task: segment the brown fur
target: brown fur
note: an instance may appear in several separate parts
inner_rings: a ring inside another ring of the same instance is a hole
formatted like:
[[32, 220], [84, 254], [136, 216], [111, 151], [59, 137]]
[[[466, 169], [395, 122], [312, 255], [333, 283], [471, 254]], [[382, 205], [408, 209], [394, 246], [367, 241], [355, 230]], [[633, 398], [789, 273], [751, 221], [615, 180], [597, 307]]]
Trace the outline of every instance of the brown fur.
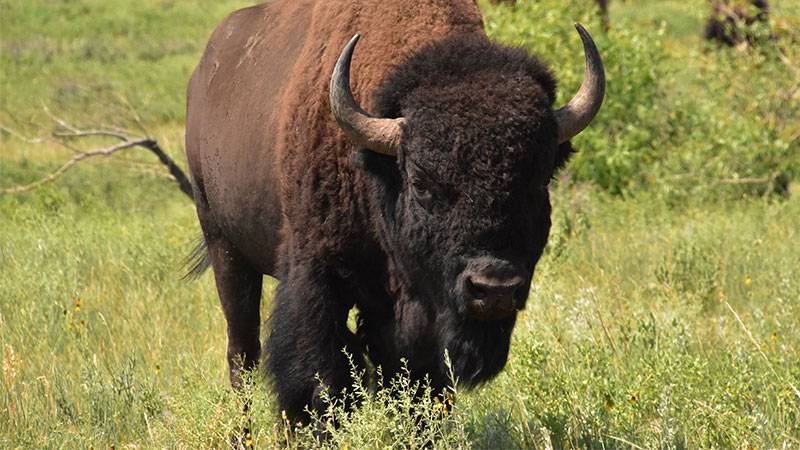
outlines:
[[[441, 0], [337, 2], [334, 8], [330, 2], [309, 0], [281, 0], [242, 10], [229, 16], [213, 34], [203, 57], [191, 79], [188, 92], [187, 153], [191, 172], [210, 216], [199, 219], [209, 225], [206, 233], [215, 236], [224, 233], [251, 263], [267, 274], [280, 278], [277, 265], [277, 248], [282, 238], [297, 230], [284, 229], [280, 236], [273, 232], [282, 224], [296, 223], [306, 240], [347, 242], [353, 235], [342, 236], [344, 230], [357, 234], [362, 231], [351, 226], [359, 191], [353, 189], [359, 174], [348, 164], [350, 145], [330, 117], [327, 97], [330, 74], [343, 44], [357, 32], [364, 36], [353, 63], [353, 91], [368, 110], [372, 105], [370, 95], [384, 79], [388, 69], [408, 57], [413, 50], [452, 34], [465, 33], [484, 34], [481, 16], [471, 0]], [[302, 192], [286, 187], [290, 184], [333, 190], [330, 194], [342, 200], [330, 202], [333, 208], [324, 224], [304, 224], [306, 211], [294, 211], [291, 205], [300, 205]], [[334, 170], [340, 174], [335, 186], [315, 186], [314, 178]], [[264, 236], [264, 242], [249, 240], [249, 236]], [[205, 180], [228, 180], [224, 185]], [[425, 11], [427, 15], [420, 17], [413, 11]]]
[[[293, 421], [305, 419], [304, 407], [321, 410], [318, 378], [335, 393], [349, 384], [349, 366], [340, 351], [345, 347], [360, 368], [365, 354], [389, 376], [398, 371], [400, 358], [407, 358], [414, 378], [429, 374], [436, 389], [447, 384], [442, 352], [449, 350], [458, 376], [468, 386], [493, 378], [505, 364], [516, 312], [492, 321], [478, 320], [465, 312], [465, 273], [520, 279], [516, 307], [523, 307], [536, 261], [542, 253], [551, 224], [547, 182], [572, 151], [569, 143], [557, 145], [557, 126], [552, 109], [556, 83], [542, 63], [520, 51], [489, 43], [474, 0], [369, 0], [338, 2], [323, 0], [280, 0], [235, 12], [218, 27], [189, 83], [186, 143], [196, 206], [228, 326], [228, 356], [232, 385], [239, 385], [239, 369], [254, 367], [260, 356], [259, 305], [263, 273], [280, 279], [269, 324], [267, 367], [274, 381], [280, 405]], [[339, 52], [355, 33], [363, 35], [352, 65], [352, 92], [365, 108], [383, 117], [407, 117], [402, 147], [396, 159], [355, 147], [334, 122], [328, 102], [328, 84]], [[352, 307], [359, 308], [359, 333], [352, 334], [345, 323]]]
[[370, 95], [384, 79], [388, 68], [397, 65], [415, 50], [452, 34], [484, 34], [482, 20], [473, 0], [440, 0], [335, 2], [312, 0], [278, 0], [232, 13], [213, 33], [202, 59], [191, 77], [187, 94], [187, 155], [194, 184], [197, 210], [215, 274], [228, 325], [228, 354], [233, 385], [239, 384], [237, 358], [242, 358], [244, 367], [253, 367], [260, 356], [257, 287], [239, 288], [264, 273], [284, 280], [288, 261], [279, 261], [279, 253], [310, 246], [320, 250], [304, 257], [341, 258], [340, 246], [366, 235], [363, 192], [359, 189], [361, 173], [348, 162], [354, 149], [329, 115], [327, 83], [343, 44], [358, 31], [364, 38], [353, 63], [353, 93], [368, 108], [372, 107]]

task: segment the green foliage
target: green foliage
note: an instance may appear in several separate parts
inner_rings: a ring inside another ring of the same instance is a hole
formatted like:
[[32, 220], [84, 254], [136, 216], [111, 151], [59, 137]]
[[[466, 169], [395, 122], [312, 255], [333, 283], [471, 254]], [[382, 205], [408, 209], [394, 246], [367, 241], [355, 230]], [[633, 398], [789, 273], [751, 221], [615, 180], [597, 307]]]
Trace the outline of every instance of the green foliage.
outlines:
[[580, 151], [570, 164], [570, 169], [580, 181], [592, 181], [614, 193], [628, 192], [644, 183], [648, 168], [662, 150], [657, 146], [655, 134], [663, 128], [665, 119], [652, 102], [662, 95], [658, 81], [663, 75], [658, 68], [665, 57], [662, 26], [645, 30], [628, 27], [615, 27], [605, 34], [599, 19], [591, 8], [592, 3], [575, 0], [567, 2], [553, 1], [523, 2], [513, 9], [498, 10], [487, 15], [487, 29], [492, 36], [506, 43], [523, 46], [546, 61], [555, 71], [560, 83], [558, 104], [565, 104], [580, 85], [583, 73], [583, 54], [581, 44], [571, 24], [577, 21], [585, 24], [593, 35], [602, 54], [607, 74], [607, 93], [602, 112], [590, 128], [574, 142]]
[[[321, 417], [315, 414], [311, 424], [295, 429], [295, 440], [286, 445], [295, 448], [316, 447], [330, 449], [353, 448], [438, 448], [443, 449], [466, 448], [469, 442], [464, 426], [464, 412], [458, 404], [455, 379], [451, 379], [451, 387], [443, 392], [434, 392], [427, 381], [413, 381], [404, 363], [402, 372], [393, 379], [385, 382], [379, 367], [376, 376], [375, 390], [371, 388], [364, 373], [356, 370], [351, 361], [352, 390], [335, 399], [323, 390], [322, 398], [328, 409]], [[357, 409], [349, 408], [345, 405], [358, 405]], [[446, 353], [443, 357], [450, 367]]]
[[170, 122], [181, 123], [184, 117], [186, 84], [213, 28], [226, 14], [251, 3], [243, 0], [209, 1], [146, 0], [133, 2], [122, 0], [82, 0], [78, 2], [66, 0], [0, 0], [0, 65], [3, 69], [0, 81], [0, 120], [6, 124], [39, 125], [48, 121], [41, 109], [44, 104], [54, 112], [69, 111], [72, 118], [91, 123], [111, 123], [119, 126], [118, 117], [129, 117], [126, 102], [137, 110], [148, 124]]
[[[795, 245], [784, 247], [775, 227], [791, 222], [797, 203], [749, 202], [746, 207], [691, 209], [675, 219], [656, 202], [591, 198], [564, 191], [555, 198], [567, 211], [578, 207], [593, 226], [564, 243], [561, 255], [549, 255], [541, 261], [525, 315], [515, 335], [509, 365], [499, 378], [468, 401], [477, 406], [470, 426], [478, 448], [619, 448], [631, 443], [646, 448], [707, 448], [778, 447], [797, 438], [798, 421], [797, 364], [782, 353], [796, 337], [800, 288], [793, 280]], [[739, 325], [728, 305], [743, 318]], [[753, 332], [756, 345], [746, 335]]]
[[698, 299], [708, 305], [717, 300], [714, 296], [718, 289], [720, 280], [720, 271], [718, 257], [715, 257], [715, 245], [699, 245], [692, 241], [673, 244], [670, 255], [661, 261], [656, 271], [656, 278], [667, 290], [673, 290], [690, 301]]
[[676, 46], [670, 39], [672, 9], [681, 9], [666, 2], [653, 8], [664, 11], [648, 21], [624, 13], [606, 33], [591, 7], [591, 1], [522, 1], [514, 7], [501, 7], [488, 12], [486, 22], [490, 35], [506, 43], [523, 46], [550, 63], [560, 80], [559, 104], [566, 102], [579, 85], [582, 74], [580, 43], [569, 24], [576, 21], [586, 24], [592, 32], [603, 56], [608, 79], [606, 99], [600, 114], [591, 127], [574, 140], [579, 152], [568, 168], [577, 182], [591, 182], [614, 194], [631, 195], [644, 189], [657, 192], [666, 200], [677, 203], [690, 196], [710, 198], [771, 194], [786, 195], [788, 181], [800, 175], [800, 99], [798, 95], [800, 67], [798, 16], [781, 17], [783, 31], [772, 39], [762, 39], [756, 48], [719, 49], [702, 42], [699, 27], [686, 46]]

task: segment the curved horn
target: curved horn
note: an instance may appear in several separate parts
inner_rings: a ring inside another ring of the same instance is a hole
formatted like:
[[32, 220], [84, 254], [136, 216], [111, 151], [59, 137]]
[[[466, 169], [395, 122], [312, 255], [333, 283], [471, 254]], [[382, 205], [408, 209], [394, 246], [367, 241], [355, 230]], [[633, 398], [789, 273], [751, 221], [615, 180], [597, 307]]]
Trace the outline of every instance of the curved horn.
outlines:
[[575, 26], [583, 42], [586, 63], [584, 79], [579, 90], [567, 105], [554, 112], [558, 125], [558, 137], [559, 143], [564, 143], [578, 134], [588, 126], [599, 110], [603, 101], [605, 90], [605, 77], [603, 64], [600, 55], [594, 42], [589, 34], [581, 24], [576, 22]]
[[332, 112], [338, 124], [353, 142], [362, 147], [387, 155], [396, 156], [399, 148], [403, 119], [383, 119], [374, 117], [362, 109], [353, 97], [350, 87], [350, 70], [352, 55], [360, 36], [356, 34], [349, 42], [343, 50], [334, 69], [330, 84], [330, 104]]

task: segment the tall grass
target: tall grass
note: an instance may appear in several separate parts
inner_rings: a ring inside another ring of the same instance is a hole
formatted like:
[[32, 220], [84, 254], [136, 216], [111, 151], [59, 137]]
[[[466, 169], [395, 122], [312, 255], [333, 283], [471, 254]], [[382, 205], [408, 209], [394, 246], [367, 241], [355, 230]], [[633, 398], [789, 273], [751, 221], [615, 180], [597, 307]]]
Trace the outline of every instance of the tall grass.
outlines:
[[[800, 385], [798, 358], [800, 278], [797, 261], [799, 202], [762, 200], [720, 205], [690, 205], [682, 215], [672, 214], [656, 201], [622, 200], [582, 190], [562, 189], [555, 197], [553, 245], [540, 263], [528, 307], [516, 329], [509, 365], [497, 380], [474, 392], [459, 392], [455, 408], [435, 436], [444, 442], [481, 447], [542, 447], [624, 446], [620, 438], [642, 446], [725, 447], [737, 446], [774, 447], [797, 444], [800, 400], [790, 387]], [[0, 199], [2, 248], [0, 279], [0, 339], [5, 352], [0, 435], [2, 446], [222, 446], [233, 431], [248, 423], [240, 410], [245, 401], [227, 388], [224, 359], [225, 328], [209, 276], [194, 284], [180, 281], [179, 264], [197, 230], [191, 207], [172, 187], [117, 171], [111, 186], [81, 186], [83, 198], [68, 200], [55, 209], [44, 205], [75, 187], [69, 179], [31, 195]], [[333, 443], [353, 448], [424, 444], [426, 439], [399, 441], [414, 420], [398, 410], [414, 391], [396, 384], [395, 396], [381, 397], [366, 391], [364, 407], [352, 413], [338, 412], [341, 429]], [[287, 444], [271, 395], [257, 376], [243, 395], [250, 401], [253, 438], [263, 448]], [[289, 436], [289, 446], [303, 448], [314, 438], [310, 431]], [[725, 304], [734, 308], [766, 357], [759, 352]], [[144, 184], [151, 195], [132, 195], [130, 187]], [[77, 178], [100, 176], [81, 170]]]
[[[553, 225], [549, 246], [537, 269], [528, 304], [516, 327], [508, 366], [497, 379], [476, 390], [420, 399], [410, 379], [382, 380], [381, 389], [356, 378], [350, 392], [362, 406], [350, 412], [333, 402], [319, 426], [290, 430], [275, 409], [273, 396], [258, 374], [249, 374], [242, 392], [229, 390], [225, 364], [225, 325], [210, 275], [192, 283], [180, 280], [180, 264], [199, 232], [192, 206], [144, 152], [78, 166], [56, 182], [21, 195], [0, 195], [0, 447], [224, 448], [236, 439], [263, 448], [588, 448], [794, 448], [800, 446], [800, 279], [800, 200], [766, 193], [771, 187], [729, 182], [781, 173], [792, 179], [798, 175], [798, 119], [796, 23], [800, 2], [776, 4], [773, 23], [779, 37], [765, 48], [718, 50], [699, 41], [703, 1], [693, 9], [678, 1], [612, 2], [612, 31], [603, 36], [589, 9], [578, 2], [545, 1], [486, 8], [487, 29], [494, 38], [525, 47], [547, 59], [559, 76], [561, 102], [578, 86], [582, 65], [579, 43], [568, 23], [578, 19], [590, 25], [606, 58], [609, 80], [608, 100], [597, 123], [574, 142], [581, 151], [555, 187]], [[31, 135], [51, 127], [41, 104], [81, 125], [129, 125], [132, 109], [174, 157], [181, 158], [184, 84], [212, 26], [243, 1], [0, 1], [0, 123]], [[56, 168], [69, 152], [51, 143], [32, 144], [0, 131], [0, 187], [29, 182]], [[263, 316], [267, 317], [274, 282], [264, 286]], [[322, 426], [329, 440], [317, 441]]]

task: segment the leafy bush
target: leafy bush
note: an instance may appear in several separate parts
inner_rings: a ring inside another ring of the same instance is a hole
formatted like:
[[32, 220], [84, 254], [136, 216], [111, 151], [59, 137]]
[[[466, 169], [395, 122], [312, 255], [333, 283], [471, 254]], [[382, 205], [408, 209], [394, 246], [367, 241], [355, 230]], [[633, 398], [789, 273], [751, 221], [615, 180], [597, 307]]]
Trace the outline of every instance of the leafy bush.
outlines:
[[628, 19], [616, 24], [605, 34], [590, 1], [521, 1], [514, 7], [502, 7], [488, 11], [486, 19], [488, 33], [502, 42], [525, 47], [549, 63], [560, 79], [559, 104], [566, 102], [579, 86], [582, 75], [582, 54], [579, 41], [570, 24], [579, 20], [590, 29], [603, 55], [607, 76], [606, 100], [600, 114], [591, 127], [574, 140], [579, 152], [568, 168], [576, 182], [592, 182], [612, 194], [630, 195], [640, 190], [654, 190], [675, 203], [689, 196], [715, 198], [721, 195], [731, 197], [772, 193], [787, 194], [789, 180], [800, 174], [800, 104], [799, 87], [800, 59], [798, 27], [784, 24], [774, 40], [765, 40], [756, 48], [720, 49], [701, 41], [700, 29], [686, 47], [669, 46], [666, 22], [649, 23]]
[[[323, 390], [322, 399], [327, 408], [323, 416], [313, 415], [312, 424], [295, 429], [294, 440], [286, 444], [298, 448], [308, 448], [312, 445], [327, 449], [355, 448], [436, 448], [447, 449], [468, 447], [469, 440], [464, 427], [464, 415], [457, 401], [457, 382], [451, 373], [451, 386], [445, 392], [434, 392], [428, 382], [413, 381], [404, 363], [403, 371], [390, 380], [384, 380], [381, 370], [377, 370], [375, 386], [370, 386], [365, 374], [356, 369], [351, 360], [352, 389], [344, 394], [344, 398], [334, 398]], [[450, 367], [449, 357], [444, 353], [445, 363]], [[346, 405], [358, 404], [358, 409], [350, 409]], [[326, 436], [322, 442], [319, 436]]]

